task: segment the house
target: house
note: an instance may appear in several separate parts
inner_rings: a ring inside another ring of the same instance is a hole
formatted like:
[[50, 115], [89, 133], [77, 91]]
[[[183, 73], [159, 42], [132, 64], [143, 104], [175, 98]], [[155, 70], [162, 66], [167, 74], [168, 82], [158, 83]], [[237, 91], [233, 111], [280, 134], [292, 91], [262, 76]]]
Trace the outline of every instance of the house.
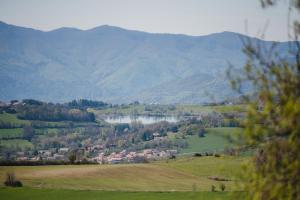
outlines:
[[54, 154], [53, 156], [55, 160], [64, 160], [65, 156], [60, 154]]
[[18, 152], [15, 154], [19, 157], [25, 156], [25, 152]]
[[92, 146], [92, 150], [95, 150], [93, 151], [98, 150], [103, 150], [104, 149], [104, 145], [97, 144], [99, 145], [94, 145]]
[[134, 159], [137, 155], [137, 153], [135, 152], [131, 152], [126, 155], [126, 159], [130, 162], [134, 160]]
[[52, 155], [52, 152], [49, 150], [40, 150], [39, 149], [38, 154], [42, 156], [46, 156], [47, 157]]
[[8, 106], [5, 102], [0, 101], [0, 108], [4, 108]]
[[64, 154], [68, 153], [69, 149], [70, 148], [60, 148], [58, 151], [59, 154]]
[[99, 154], [97, 158], [96, 156], [96, 161], [100, 164], [104, 164], [105, 162], [105, 157], [103, 152]]
[[144, 155], [151, 154], [152, 154], [152, 149], [145, 149], [143, 152]]
[[15, 160], [20, 161], [24, 161], [28, 160], [28, 157], [24, 156], [23, 157], [19, 157]]
[[122, 150], [119, 154], [123, 157], [126, 156], [127, 152], [126, 150]]
[[169, 153], [169, 156], [175, 156], [177, 154], [177, 150], [168, 150], [166, 151], [168, 155]]
[[48, 156], [50, 157], [46, 157], [46, 160], [50, 161], [54, 161], [55, 159], [55, 157], [53, 156]]
[[168, 155], [165, 151], [161, 151], [159, 155], [159, 157], [164, 158], [168, 157]]
[[160, 137], [160, 134], [156, 132], [154, 133], [153, 134], [154, 139], [156, 137]]

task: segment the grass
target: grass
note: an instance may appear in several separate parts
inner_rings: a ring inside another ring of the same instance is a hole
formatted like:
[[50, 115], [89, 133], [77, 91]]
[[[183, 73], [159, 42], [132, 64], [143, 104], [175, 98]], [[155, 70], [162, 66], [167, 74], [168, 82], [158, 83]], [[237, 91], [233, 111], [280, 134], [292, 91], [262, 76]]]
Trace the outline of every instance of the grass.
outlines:
[[[4, 122], [5, 123], [10, 123], [10, 124], [18, 126], [31, 125], [31, 121], [29, 120], [22, 120], [17, 118], [17, 114], [15, 114], [5, 113], [5, 112], [0, 114], [0, 121]], [[61, 127], [68, 127], [71, 122], [72, 121], [60, 121], [56, 122], [52, 121], [42, 121], [32, 120], [34, 123], [34, 121], [43, 123], [44, 124], [50, 128]], [[91, 125], [98, 125], [98, 123], [94, 122], [72, 122], [74, 126], [74, 127], [79, 126], [79, 127]]]
[[[164, 114], [171, 115], [176, 115], [180, 113], [186, 113], [193, 114], [206, 113], [213, 112], [213, 111], [222, 113], [229, 112], [245, 112], [247, 106], [243, 105], [223, 105], [213, 106], [193, 105], [176, 105], [176, 109], [174, 110], [167, 110], [166, 113]], [[145, 111], [145, 105], [131, 105], [125, 108], [109, 108], [100, 110], [90, 109], [88, 110], [91, 112], [95, 113], [96, 116], [115, 114], [119, 114], [128, 115], [137, 114], [142, 115], [152, 113], [151, 111]], [[166, 108], [167, 109], [167, 105]]]
[[21, 128], [14, 128], [12, 129], [0, 129], [0, 139], [6, 139], [15, 138], [19, 138], [23, 136], [23, 129]]
[[246, 108], [245, 105], [224, 105], [212, 106], [194, 105], [177, 105], [176, 107], [176, 111], [182, 112], [193, 113], [213, 112], [213, 111], [222, 113], [229, 112], [244, 112]]
[[196, 157], [186, 156], [179, 159], [173, 160], [163, 161], [156, 163], [159, 165], [165, 166], [165, 167], [179, 171], [184, 173], [191, 174], [198, 177], [205, 178], [212, 176], [217, 176], [222, 177], [233, 180], [239, 180], [239, 178], [243, 172], [242, 165], [248, 161], [250, 157], [240, 157], [224, 156], [218, 157], [210, 156]]
[[18, 148], [22, 150], [31, 149], [33, 149], [33, 144], [30, 142], [26, 140], [20, 139], [11, 139], [9, 140], [0, 140], [0, 147], [6, 149], [12, 148], [14, 149], [18, 149]]
[[110, 108], [98, 110], [92, 109], [88, 109], [89, 111], [95, 113], [97, 115], [117, 114], [130, 115], [135, 113], [142, 114], [143, 114], [145, 110], [145, 106], [143, 105], [130, 105], [130, 106], [123, 108], [120, 107], [116, 108]]
[[[185, 156], [172, 160], [159, 161], [147, 164], [99, 165], [32, 166], [18, 166], [0, 167], [0, 180], [4, 180], [6, 172], [14, 171], [18, 179], [21, 180], [24, 186], [23, 188], [7, 188], [0, 184], [0, 195], [2, 200], [20, 200], [26, 199], [35, 200], [39, 199], [48, 200], [70, 199], [75, 200], [94, 200], [98, 199], [113, 200], [121, 199], [140, 200], [179, 200], [183, 199], [192, 200], [211, 200], [216, 199], [229, 200], [238, 195], [239, 199], [243, 199], [244, 193], [239, 191], [235, 181], [227, 181], [223, 182], [226, 186], [226, 192], [220, 192], [219, 186], [221, 182], [208, 179], [208, 177], [213, 176], [223, 177], [233, 180], [239, 180], [239, 175], [242, 171], [241, 164], [249, 159], [245, 157], [189, 157]], [[212, 185], [215, 185], [218, 192], [210, 192]]]
[[16, 114], [5, 113], [1, 113], [0, 116], [0, 121], [4, 122], [5, 123], [9, 123], [14, 124], [19, 126], [26, 125], [30, 125], [30, 121], [28, 120], [21, 120], [17, 118]]
[[223, 127], [221, 128], [207, 128], [206, 131], [205, 137], [201, 137], [201, 138], [196, 135], [191, 136], [187, 136], [186, 140], [188, 144], [188, 148], [184, 149], [181, 150], [181, 153], [186, 153], [203, 152], [201, 153], [208, 152], [221, 151], [225, 149], [227, 147], [232, 147], [236, 145], [229, 140], [228, 137], [231, 137], [235, 139], [242, 133], [243, 129], [239, 128], [228, 128]]
[[[232, 199], [234, 193], [226, 192], [166, 192], [133, 192], [111, 191], [101, 191], [79, 190], [66, 190], [58, 189], [60, 190], [48, 189], [43, 189], [21, 188], [0, 188], [0, 195], [2, 200], [25, 200], [23, 199], [38, 200], [42, 199], [45, 200], [57, 200], [61, 199], [66, 200], [96, 200], [100, 199], [111, 200], [196, 200], [214, 200], [218, 199], [227, 200]], [[243, 199], [241, 195], [240, 199]]]
[[[218, 185], [220, 182], [208, 179], [208, 176], [237, 177], [236, 173], [241, 167], [242, 161], [246, 158], [224, 157], [219, 158], [211, 157], [186, 157], [179, 158], [174, 161], [168, 160], [168, 164], [164, 161], [156, 162], [148, 164], [105, 165], [79, 165], [57, 166], [32, 166], [0, 167], [0, 180], [3, 180], [7, 171], [14, 171], [17, 177], [23, 182], [25, 186], [36, 188], [71, 189], [92, 190], [107, 190], [130, 191], [193, 191], [195, 187], [197, 191], [210, 191], [212, 185]], [[236, 190], [235, 183], [232, 181], [225, 182], [227, 191], [232, 191]]]

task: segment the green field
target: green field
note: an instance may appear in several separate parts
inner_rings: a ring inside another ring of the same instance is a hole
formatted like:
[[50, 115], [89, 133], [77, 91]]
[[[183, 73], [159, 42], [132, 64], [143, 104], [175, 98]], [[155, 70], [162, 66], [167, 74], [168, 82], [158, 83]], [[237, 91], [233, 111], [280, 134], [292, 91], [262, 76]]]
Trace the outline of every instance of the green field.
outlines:
[[[238, 180], [238, 175], [240, 171], [242, 163], [246, 161], [246, 158], [234, 157], [229, 157], [185, 157], [174, 160], [170, 160], [155, 162], [148, 164], [134, 164], [112, 165], [76, 165], [44, 166], [0, 167], [0, 179], [4, 180], [6, 172], [10, 171], [14, 171], [17, 177], [23, 182], [25, 186], [36, 188], [76, 189], [95, 190], [109, 190], [132, 191], [191, 191], [195, 190], [200, 191], [210, 191], [212, 184], [217, 186], [221, 183], [207, 178], [213, 176], [218, 176], [234, 180]], [[226, 191], [232, 191], [236, 190], [236, 181], [226, 181]]]
[[[241, 194], [239, 185], [241, 185], [239, 179], [242, 168], [240, 167], [250, 158], [242, 157], [183, 157], [173, 160], [166, 160], [145, 164], [102, 165], [72, 165], [50, 166], [30, 166], [0, 167], [0, 179], [4, 180], [6, 172], [15, 172], [17, 178], [22, 181], [25, 187], [16, 189], [4, 187], [1, 180], [0, 193], [1, 199], [7, 199], [11, 200], [18, 199], [77, 199], [148, 199], [160, 199], [164, 200], [173, 199], [232, 199], [232, 194]], [[219, 188], [221, 182], [208, 179], [213, 176], [231, 179], [223, 182], [226, 186], [225, 192], [221, 192]], [[217, 192], [210, 192], [212, 184], [216, 186]]]
[[31, 149], [33, 148], [33, 144], [30, 142], [26, 140], [20, 139], [11, 139], [7, 140], [0, 140], [0, 147], [9, 148], [18, 149], [22, 150]]
[[132, 115], [130, 114], [138, 113], [140, 114], [144, 112], [145, 106], [143, 105], [131, 105], [125, 108], [109, 108], [97, 110], [95, 109], [89, 109], [88, 108], [89, 112], [93, 112], [97, 115], [117, 114]]
[[[250, 157], [245, 157], [223, 156], [219, 157], [207, 156], [199, 157], [185, 156], [178, 159], [158, 162], [161, 165], [171, 169], [174, 169], [181, 172], [191, 174], [198, 177], [206, 178], [212, 176], [223, 177], [232, 180], [239, 180], [243, 172], [242, 165], [248, 162]], [[234, 190], [236, 188], [231, 188]]]
[[[243, 105], [221, 105], [215, 106], [193, 105], [176, 105], [175, 109], [173, 110], [168, 110], [168, 106], [166, 106], [165, 105], [166, 109], [163, 114], [170, 115], [174, 115], [186, 113], [191, 114], [207, 113], [212, 112], [218, 112], [222, 113], [229, 112], [245, 112], [247, 106]], [[117, 107], [119, 108], [109, 108], [100, 110], [94, 109], [89, 109], [90, 112], [94, 112], [96, 116], [106, 115], [117, 114], [128, 115], [132, 115], [136, 114], [143, 115], [151, 114], [153, 112], [145, 110], [145, 105], [131, 105], [125, 108]]]
[[222, 151], [227, 147], [232, 147], [236, 146], [236, 144], [231, 142], [228, 138], [229, 136], [234, 139], [236, 139], [243, 131], [243, 129], [239, 128], [227, 128], [224, 127], [220, 128], [208, 128], [204, 130], [206, 130], [205, 137], [198, 137], [197, 135], [187, 136], [186, 140], [189, 146], [185, 149], [181, 149], [180, 153], [191, 153], [198, 152], [202, 153], [209, 152], [217, 152]]
[[177, 105], [176, 107], [176, 111], [192, 113], [193, 113], [212, 112], [214, 112], [213, 111], [222, 113], [229, 112], [243, 112], [246, 110], [246, 106], [244, 105], [222, 105], [212, 106], [194, 105]]
[[2, 200], [22, 200], [26, 199], [33, 200], [56, 200], [60, 199], [65, 200], [96, 200], [100, 199], [107, 200], [216, 200], [220, 199], [225, 200], [229, 200], [236, 196], [240, 196], [239, 199], [243, 199], [242, 193], [220, 192], [156, 192], [133, 192], [111, 191], [102, 191], [80, 190], [74, 190], [52, 189], [43, 189], [21, 188], [14, 189], [10, 188], [0, 188], [0, 195]]
[[11, 129], [0, 129], [0, 139], [4, 139], [17, 138], [21, 138], [23, 136], [23, 132], [22, 128], [13, 128]]
[[5, 123], [9, 123], [19, 126], [25, 125], [29, 125], [30, 123], [30, 121], [26, 120], [22, 120], [18, 119], [16, 115], [15, 114], [3, 113], [1, 114], [0, 115], [0, 121], [4, 122]]

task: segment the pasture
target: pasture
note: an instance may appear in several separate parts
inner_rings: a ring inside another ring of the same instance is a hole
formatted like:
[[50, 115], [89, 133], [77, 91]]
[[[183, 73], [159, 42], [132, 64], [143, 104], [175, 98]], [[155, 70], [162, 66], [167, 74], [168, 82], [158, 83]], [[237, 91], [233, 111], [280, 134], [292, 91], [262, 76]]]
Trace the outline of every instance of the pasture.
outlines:
[[188, 144], [188, 146], [186, 149], [182, 149], [181, 152], [182, 153], [201, 152], [199, 153], [209, 152], [222, 151], [227, 147], [232, 147], [236, 146], [236, 144], [230, 141], [229, 137], [233, 139], [236, 139], [243, 131], [243, 129], [239, 128], [227, 128], [223, 127], [221, 128], [209, 128], [205, 129], [206, 131], [205, 137], [198, 137], [197, 135], [187, 136], [186, 140]]
[[112, 165], [71, 165], [49, 166], [32, 166], [0, 167], [0, 179], [4, 180], [6, 172], [14, 171], [17, 177], [22, 181], [25, 186], [35, 188], [71, 189], [78, 190], [107, 190], [130, 191], [206, 191], [210, 191], [213, 184], [218, 187], [221, 182], [208, 179], [212, 176], [217, 176], [229, 179], [233, 181], [225, 181], [226, 191], [233, 191], [237, 189], [235, 180], [238, 180], [238, 176], [243, 162], [248, 158], [226, 157], [209, 157], [184, 157], [173, 160], [169, 160], [159, 161], [147, 164], [134, 164]]
[[166, 192], [135, 192], [113, 191], [107, 191], [85, 190], [76, 190], [54, 189], [43, 189], [21, 188], [14, 189], [10, 188], [0, 188], [0, 195], [2, 200], [22, 200], [26, 199], [35, 200], [56, 200], [60, 199], [67, 200], [96, 200], [100, 199], [111, 200], [197, 200], [216, 200], [220, 199], [225, 200], [230, 200], [234, 196], [240, 196], [239, 199], [243, 199], [243, 193], [237, 192], [234, 193], [230, 192]]
[[13, 125], [19, 126], [30, 125], [30, 121], [26, 120], [22, 120], [17, 118], [16, 114], [5, 113], [5, 112], [0, 114], [0, 121], [4, 123], [9, 123]]
[[23, 132], [22, 128], [12, 128], [10, 129], [0, 129], [0, 139], [4, 139], [17, 138], [21, 138], [23, 136]]
[[10, 149], [18, 149], [20, 150], [33, 149], [33, 144], [27, 140], [19, 139], [10, 139], [8, 140], [0, 140], [0, 146], [1, 148]]

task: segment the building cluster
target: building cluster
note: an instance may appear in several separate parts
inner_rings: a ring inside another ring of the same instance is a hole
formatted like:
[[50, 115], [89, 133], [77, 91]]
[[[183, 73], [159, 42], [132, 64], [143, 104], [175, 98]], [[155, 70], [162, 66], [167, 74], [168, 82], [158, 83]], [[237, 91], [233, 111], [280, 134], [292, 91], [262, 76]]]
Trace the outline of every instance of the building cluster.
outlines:
[[[53, 148], [45, 150], [32, 151], [22, 152], [17, 152], [16, 157], [16, 161], [38, 161], [42, 160], [51, 161], [69, 161], [69, 157], [72, 151], [76, 156], [76, 161], [83, 161], [84, 159], [90, 162], [96, 162], [100, 164], [107, 164], [130, 163], [140, 163], [145, 162], [151, 160], [158, 160], [166, 158], [172, 158], [176, 156], [178, 150], [164, 150], [150, 149], [146, 149], [140, 152], [131, 151], [123, 150], [120, 152], [113, 152], [107, 155], [104, 151], [104, 147], [101, 145], [96, 145], [74, 150], [67, 148]], [[97, 155], [90, 158], [85, 156], [90, 153]]]
[[98, 157], [92, 158], [94, 162], [95, 161], [101, 164], [105, 164], [106, 163], [110, 164], [127, 163], [139, 163], [151, 160], [156, 160], [175, 157], [177, 153], [177, 150], [160, 150], [162, 151], [155, 149], [146, 149], [141, 152], [128, 152], [124, 150], [118, 153], [114, 152], [109, 155], [105, 156], [104, 153], [100, 153]]
[[69, 148], [49, 148], [51, 149], [34, 151], [18, 152], [16, 154], [16, 160], [19, 161], [38, 161], [42, 160], [53, 161], [68, 161], [68, 158]]

